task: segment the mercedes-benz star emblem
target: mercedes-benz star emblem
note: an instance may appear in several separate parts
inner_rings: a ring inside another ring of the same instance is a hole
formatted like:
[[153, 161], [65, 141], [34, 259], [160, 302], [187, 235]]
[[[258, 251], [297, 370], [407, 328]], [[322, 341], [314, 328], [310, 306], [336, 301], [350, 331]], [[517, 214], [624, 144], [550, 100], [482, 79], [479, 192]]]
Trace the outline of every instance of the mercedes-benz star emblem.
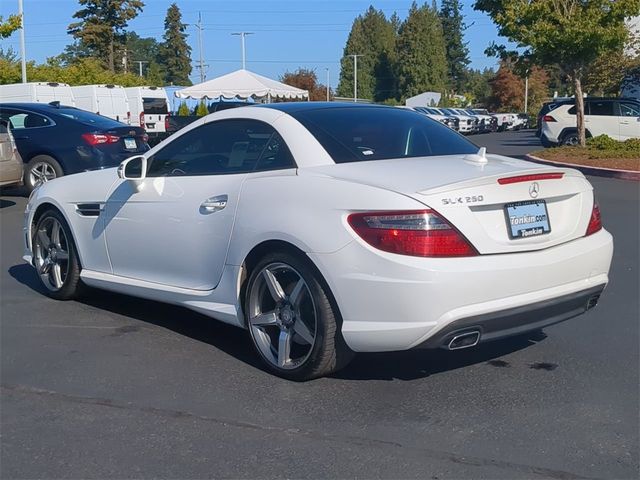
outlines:
[[529, 193], [531, 197], [531, 198], [535, 198], [538, 196], [540, 187], [539, 188], [539, 184], [536, 182], [535, 182], [531, 184], [529, 188]]

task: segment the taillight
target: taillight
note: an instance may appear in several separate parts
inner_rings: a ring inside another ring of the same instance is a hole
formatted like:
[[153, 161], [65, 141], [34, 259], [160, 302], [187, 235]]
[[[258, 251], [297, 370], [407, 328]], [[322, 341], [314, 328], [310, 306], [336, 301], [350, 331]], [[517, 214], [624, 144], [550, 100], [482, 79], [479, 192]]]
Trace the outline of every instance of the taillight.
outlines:
[[143, 133], [141, 136], [142, 141], [145, 143], [147, 143], [149, 139], [149, 137], [147, 133]]
[[143, 127], [144, 127], [144, 112], [141, 112], [139, 115], [140, 126]]
[[585, 236], [588, 236], [592, 234], [597, 232], [602, 229], [601, 214], [598, 204], [594, 199], [594, 203], [590, 219]]
[[387, 252], [405, 255], [424, 257], [450, 257], [477, 256], [477, 252], [460, 232], [433, 210], [422, 210], [418, 211], [356, 213], [348, 216], [348, 223], [361, 238], [373, 247]]
[[552, 116], [548, 115], [544, 115], [542, 119], [543, 122], [556, 122], [556, 119]]
[[131, 125], [131, 113], [129, 110], [127, 113], [127, 124]]
[[169, 130], [169, 115], [166, 115], [164, 121], [164, 127], [166, 132], [170, 131]]
[[86, 133], [82, 135], [83, 140], [91, 146], [103, 144], [110, 144], [119, 142], [120, 137], [114, 135], [106, 134], [100, 134]]

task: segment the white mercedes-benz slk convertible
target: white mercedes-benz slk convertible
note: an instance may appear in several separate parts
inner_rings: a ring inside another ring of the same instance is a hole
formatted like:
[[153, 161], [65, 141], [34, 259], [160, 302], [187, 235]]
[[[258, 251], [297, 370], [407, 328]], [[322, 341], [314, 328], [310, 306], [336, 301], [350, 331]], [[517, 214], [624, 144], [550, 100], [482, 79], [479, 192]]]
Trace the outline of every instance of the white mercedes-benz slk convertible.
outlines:
[[290, 379], [302, 380], [328, 374], [344, 366], [355, 352], [394, 351], [421, 347], [457, 349], [533, 330], [579, 315], [594, 306], [607, 282], [613, 247], [612, 236], [603, 229], [591, 185], [579, 171], [535, 164], [486, 153], [460, 135], [417, 112], [381, 106], [304, 102], [235, 108], [207, 116], [140, 156], [131, 157], [118, 167], [63, 177], [37, 187], [28, 203], [24, 222], [25, 260], [36, 268], [39, 278], [53, 299], [72, 299], [80, 293], [82, 284], [180, 305], [247, 329], [257, 352], [271, 372]]

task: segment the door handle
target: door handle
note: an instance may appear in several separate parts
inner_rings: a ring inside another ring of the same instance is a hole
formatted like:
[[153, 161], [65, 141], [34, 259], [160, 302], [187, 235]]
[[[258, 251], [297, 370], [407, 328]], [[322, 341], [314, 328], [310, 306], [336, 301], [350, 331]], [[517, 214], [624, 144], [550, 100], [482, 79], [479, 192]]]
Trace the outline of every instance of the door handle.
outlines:
[[200, 213], [207, 214], [216, 212], [222, 210], [226, 207], [228, 201], [228, 197], [226, 194], [208, 198], [200, 206]]

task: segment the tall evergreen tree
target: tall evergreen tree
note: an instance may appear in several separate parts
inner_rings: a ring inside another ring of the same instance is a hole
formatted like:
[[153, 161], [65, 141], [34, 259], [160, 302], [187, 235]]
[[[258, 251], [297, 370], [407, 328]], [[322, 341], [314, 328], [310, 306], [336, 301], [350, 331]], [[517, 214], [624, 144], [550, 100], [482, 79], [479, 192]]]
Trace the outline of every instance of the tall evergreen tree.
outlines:
[[143, 0], [78, 0], [80, 5], [84, 7], [72, 16], [80, 21], [68, 25], [68, 33], [78, 40], [82, 47], [88, 49], [101, 59], [106, 59], [106, 66], [111, 72], [115, 72], [115, 55], [120, 52], [124, 53], [124, 31], [129, 21], [137, 16], [144, 6]]
[[401, 26], [397, 43], [397, 72], [401, 96], [406, 98], [427, 91], [437, 91], [441, 92], [447, 87], [447, 69], [446, 50], [442, 26], [437, 11], [425, 4], [419, 8], [414, 1], [405, 20]]
[[460, 0], [442, 0], [439, 14], [445, 36], [447, 62], [450, 85], [456, 92], [461, 93], [465, 89], [465, 85], [467, 68], [470, 62], [469, 57], [469, 52], [466, 44], [463, 39], [463, 33], [465, 26], [461, 9], [461, 4]]
[[389, 21], [382, 10], [378, 11], [371, 6], [366, 12], [355, 19], [344, 50], [344, 55], [341, 61], [341, 72], [337, 92], [339, 96], [349, 97], [353, 95], [354, 77], [354, 61], [352, 55], [363, 55], [358, 58], [357, 82], [358, 86], [358, 98], [362, 98], [382, 101], [395, 95], [395, 79], [393, 68], [395, 61], [395, 46], [397, 26], [397, 17], [392, 17]]
[[189, 78], [192, 70], [191, 63], [191, 48], [187, 43], [186, 25], [182, 21], [182, 16], [179, 8], [175, 2], [168, 9], [165, 19], [164, 26], [165, 26], [164, 41], [160, 47], [159, 60], [165, 71], [165, 82], [169, 84], [180, 85], [191, 85]]

